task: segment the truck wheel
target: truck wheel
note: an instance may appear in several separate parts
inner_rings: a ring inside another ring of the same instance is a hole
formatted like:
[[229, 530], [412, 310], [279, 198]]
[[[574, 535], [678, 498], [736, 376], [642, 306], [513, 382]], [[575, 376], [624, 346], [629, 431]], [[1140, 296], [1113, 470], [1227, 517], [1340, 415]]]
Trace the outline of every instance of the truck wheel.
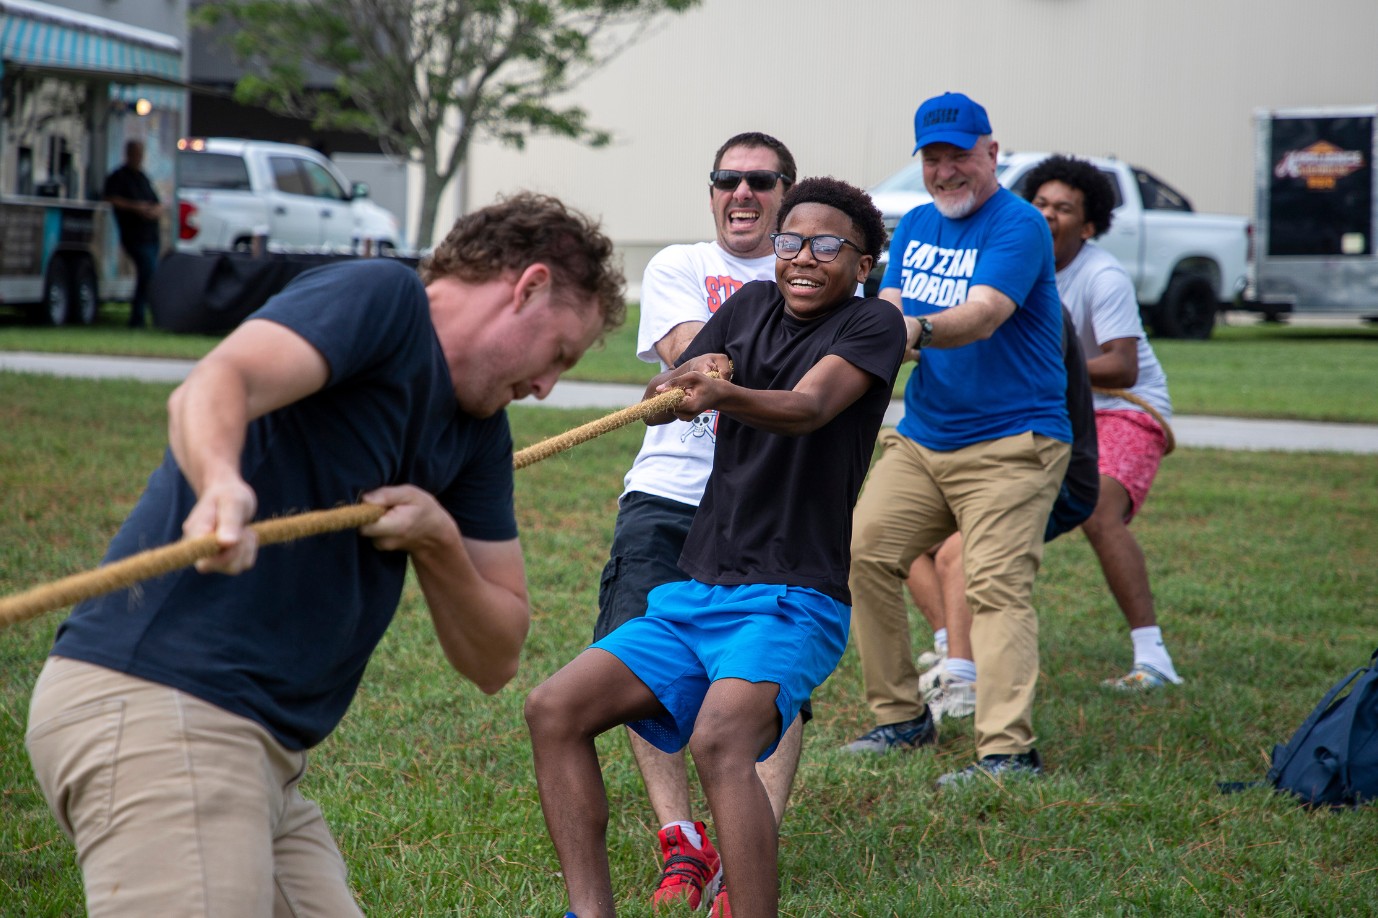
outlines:
[[35, 313], [36, 318], [42, 325], [61, 326], [67, 322], [72, 303], [72, 281], [65, 259], [55, 257], [50, 262], [43, 289], [43, 299]]
[[90, 260], [82, 259], [75, 268], [75, 284], [71, 294], [72, 298], [70, 302], [73, 309], [68, 316], [85, 327], [95, 323], [99, 313], [100, 303], [99, 290], [95, 272]]
[[1154, 314], [1154, 329], [1164, 337], [1205, 340], [1211, 336], [1219, 306], [1213, 287], [1204, 277], [1179, 274], [1172, 279]]

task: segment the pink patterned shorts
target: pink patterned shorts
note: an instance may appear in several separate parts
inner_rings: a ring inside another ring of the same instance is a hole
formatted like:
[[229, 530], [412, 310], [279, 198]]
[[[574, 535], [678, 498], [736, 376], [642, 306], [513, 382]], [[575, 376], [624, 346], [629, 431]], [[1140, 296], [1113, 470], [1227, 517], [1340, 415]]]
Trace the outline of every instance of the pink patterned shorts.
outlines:
[[1126, 524], [1137, 514], [1150, 490], [1165, 450], [1166, 440], [1162, 427], [1146, 412], [1135, 410], [1098, 410], [1096, 414], [1100, 474], [1115, 480], [1125, 488], [1130, 498], [1130, 507], [1125, 519]]

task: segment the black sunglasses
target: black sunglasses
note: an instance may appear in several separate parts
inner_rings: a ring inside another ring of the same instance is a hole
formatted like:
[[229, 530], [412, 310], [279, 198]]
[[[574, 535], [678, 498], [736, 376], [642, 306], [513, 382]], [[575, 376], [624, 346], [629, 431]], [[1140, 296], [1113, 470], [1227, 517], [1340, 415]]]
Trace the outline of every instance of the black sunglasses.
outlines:
[[766, 192], [774, 189], [777, 183], [782, 179], [788, 184], [790, 179], [781, 172], [767, 170], [757, 170], [745, 171], [720, 169], [710, 172], [710, 182], [715, 189], [727, 192], [735, 191], [741, 181], [745, 179], [750, 190], [754, 192]]
[[793, 232], [771, 233], [776, 256], [783, 260], [793, 260], [808, 244], [815, 260], [821, 263], [831, 262], [839, 255], [844, 245], [849, 245], [865, 255], [864, 249], [844, 237], [828, 234], [805, 236]]

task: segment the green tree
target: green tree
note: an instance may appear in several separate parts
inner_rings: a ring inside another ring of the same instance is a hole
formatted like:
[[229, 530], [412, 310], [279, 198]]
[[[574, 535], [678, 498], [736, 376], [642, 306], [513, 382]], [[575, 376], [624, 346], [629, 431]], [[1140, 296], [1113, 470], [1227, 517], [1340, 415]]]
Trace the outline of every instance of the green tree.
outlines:
[[[685, 11], [700, 0], [222, 0], [199, 7], [194, 17], [197, 24], [236, 26], [230, 38], [233, 50], [250, 69], [236, 85], [236, 100], [310, 121], [318, 129], [347, 129], [377, 137], [385, 151], [421, 163], [424, 179], [417, 245], [431, 243], [440, 196], [466, 160], [473, 138], [484, 134], [521, 149], [527, 136], [542, 132], [598, 146], [608, 143], [610, 134], [590, 125], [587, 112], [578, 106], [555, 107], [548, 98], [568, 90], [639, 38], [665, 13]], [[334, 92], [320, 92], [307, 87], [309, 66], [334, 74]]]

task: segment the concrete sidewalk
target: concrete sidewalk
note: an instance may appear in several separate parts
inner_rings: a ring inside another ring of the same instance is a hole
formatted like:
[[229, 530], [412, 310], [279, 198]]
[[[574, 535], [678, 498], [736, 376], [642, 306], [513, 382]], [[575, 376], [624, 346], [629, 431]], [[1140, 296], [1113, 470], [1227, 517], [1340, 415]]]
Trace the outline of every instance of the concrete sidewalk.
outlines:
[[[1378, 425], [1347, 424], [1179, 415], [1172, 420], [1173, 431], [1180, 446], [1251, 450], [1311, 451], [1378, 454]], [[123, 378], [161, 382], [177, 382], [186, 376], [195, 361], [10, 352], [0, 352], [0, 370], [81, 378]], [[640, 401], [644, 387], [567, 380], [560, 382], [546, 400], [526, 399], [516, 404], [569, 408], [616, 410]], [[903, 414], [902, 404], [895, 400], [887, 413], [886, 424], [894, 426]]]

